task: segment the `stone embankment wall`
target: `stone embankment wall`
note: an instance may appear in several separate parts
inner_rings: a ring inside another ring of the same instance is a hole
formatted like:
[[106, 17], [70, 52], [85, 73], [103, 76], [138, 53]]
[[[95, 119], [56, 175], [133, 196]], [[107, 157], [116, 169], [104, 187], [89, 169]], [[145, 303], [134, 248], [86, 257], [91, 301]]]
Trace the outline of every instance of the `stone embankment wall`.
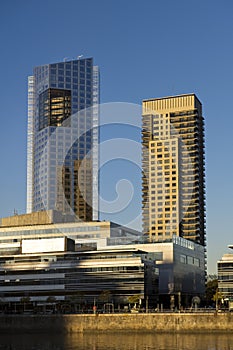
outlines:
[[61, 332], [66, 333], [89, 332], [157, 332], [159, 333], [164, 332], [201, 332], [205, 333], [210, 332], [233, 332], [233, 313], [212, 313], [206, 314], [194, 313], [190, 314], [174, 313], [160, 314], [116, 314], [84, 315], [0, 315], [0, 333], [13, 332]]

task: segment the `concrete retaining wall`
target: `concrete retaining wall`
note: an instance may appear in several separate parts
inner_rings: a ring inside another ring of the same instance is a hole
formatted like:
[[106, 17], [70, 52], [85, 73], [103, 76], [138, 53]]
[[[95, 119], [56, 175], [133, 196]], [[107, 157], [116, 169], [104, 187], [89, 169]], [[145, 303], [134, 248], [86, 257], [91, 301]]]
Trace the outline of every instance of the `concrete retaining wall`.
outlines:
[[195, 313], [191, 314], [173, 313], [161, 314], [117, 314], [83, 315], [0, 315], [0, 333], [11, 332], [61, 332], [66, 333], [89, 332], [151, 332], [201, 332], [205, 333], [210, 332], [233, 332], [233, 313], [217, 313], [205, 314]]

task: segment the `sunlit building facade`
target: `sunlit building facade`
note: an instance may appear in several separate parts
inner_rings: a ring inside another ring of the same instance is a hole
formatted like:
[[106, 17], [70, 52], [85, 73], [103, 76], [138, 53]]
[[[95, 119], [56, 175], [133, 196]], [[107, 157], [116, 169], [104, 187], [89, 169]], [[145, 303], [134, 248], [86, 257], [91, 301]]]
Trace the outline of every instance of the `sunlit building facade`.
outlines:
[[[218, 289], [222, 296], [222, 298], [227, 300], [231, 302], [231, 306], [233, 309], [233, 253], [228, 253], [223, 255], [221, 259], [217, 262], [218, 278]], [[233, 249], [233, 245], [231, 245], [227, 246], [231, 249]]]
[[[98, 142], [99, 136], [98, 132], [99, 72], [98, 67], [93, 65], [93, 58], [83, 58], [40, 66], [35, 68], [33, 74], [28, 80], [28, 138], [27, 161], [27, 212], [55, 209], [67, 213], [75, 213], [83, 221], [98, 220]], [[77, 162], [82, 164], [82, 172], [87, 172], [88, 176], [85, 183], [80, 184], [80, 179], [77, 173]], [[80, 208], [76, 193], [80, 185], [83, 196]], [[88, 193], [88, 197], [84, 196]]]
[[[63, 302], [78, 303], [77, 299], [82, 296], [82, 304], [93, 305], [94, 299], [102, 305], [103, 291], [108, 291], [111, 302], [128, 305], [130, 296], [139, 295], [142, 300], [147, 292], [149, 296], [149, 302], [153, 302], [157, 298], [158, 292], [158, 269], [155, 265], [154, 259], [144, 259], [151, 254], [140, 250], [140, 246], [127, 248], [129, 243], [139, 242], [142, 233], [107, 221], [75, 222], [73, 216], [51, 210], [46, 212], [42, 211], [0, 219], [0, 296], [5, 308], [15, 310], [20, 307], [20, 303], [25, 297], [34, 305], [38, 303], [46, 304], [51, 298], [58, 303]], [[123, 245], [119, 250], [117, 244]], [[109, 244], [114, 246], [109, 248]]]
[[202, 115], [202, 106], [195, 94], [184, 95], [144, 100], [143, 104], [143, 119], [142, 133], [143, 155], [142, 165], [143, 171], [143, 232], [149, 236], [150, 241], [169, 241], [174, 235], [188, 239], [205, 246], [206, 242], [205, 233], [205, 179], [204, 156], [204, 121]]
[[114, 304], [129, 305], [129, 297], [139, 296], [144, 306], [155, 308], [159, 304], [165, 308], [171, 308], [191, 305], [193, 296], [203, 296], [205, 284], [205, 275], [204, 271], [205, 259], [204, 247], [191, 241], [175, 236], [168, 242], [160, 242], [152, 243], [144, 242], [141, 232], [107, 221], [75, 222], [72, 216], [52, 210], [45, 212], [41, 211], [28, 214], [14, 216], [0, 219], [0, 298], [7, 308], [10, 302], [12, 307], [19, 307], [22, 298], [30, 298], [30, 302], [46, 304], [49, 298], [53, 298], [58, 303], [67, 301], [71, 304], [81, 296], [83, 301], [93, 304], [94, 300], [103, 304], [104, 291], [108, 293], [109, 301]]

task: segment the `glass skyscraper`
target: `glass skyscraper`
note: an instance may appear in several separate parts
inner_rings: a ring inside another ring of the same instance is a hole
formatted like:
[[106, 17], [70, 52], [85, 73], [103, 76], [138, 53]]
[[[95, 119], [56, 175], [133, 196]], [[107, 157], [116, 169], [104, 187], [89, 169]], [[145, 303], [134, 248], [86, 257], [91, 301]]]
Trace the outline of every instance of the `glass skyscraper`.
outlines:
[[28, 78], [28, 137], [27, 160], [27, 212], [55, 209], [67, 213], [74, 213], [83, 221], [98, 220], [98, 144], [99, 136], [98, 132], [99, 76], [99, 70], [97, 66], [93, 66], [93, 58], [80, 59], [72, 60], [35, 67], [33, 75]]

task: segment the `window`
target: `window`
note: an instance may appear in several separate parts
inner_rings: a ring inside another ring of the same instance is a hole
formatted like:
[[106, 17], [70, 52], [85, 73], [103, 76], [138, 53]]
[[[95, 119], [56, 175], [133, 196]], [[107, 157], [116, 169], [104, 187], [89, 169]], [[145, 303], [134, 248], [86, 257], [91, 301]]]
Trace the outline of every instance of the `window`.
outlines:
[[180, 256], [180, 262], [186, 264], [186, 256], [182, 254]]
[[188, 256], [187, 258], [187, 262], [189, 265], [193, 265], [193, 257]]

